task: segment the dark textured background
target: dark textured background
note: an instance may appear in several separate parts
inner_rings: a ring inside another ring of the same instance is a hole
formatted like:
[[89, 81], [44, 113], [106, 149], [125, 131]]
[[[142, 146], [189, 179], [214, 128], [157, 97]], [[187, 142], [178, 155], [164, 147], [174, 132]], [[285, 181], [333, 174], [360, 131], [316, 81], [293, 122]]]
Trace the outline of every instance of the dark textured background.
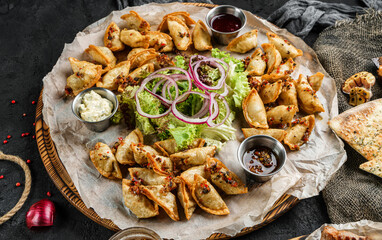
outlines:
[[[65, 43], [72, 42], [76, 34], [90, 24], [106, 16], [112, 11], [117, 9], [116, 1], [110, 0], [75, 1], [61, 0], [42, 1], [0, 0], [0, 52], [1, 56], [0, 73], [0, 150], [7, 154], [19, 155], [24, 160], [31, 159], [30, 167], [32, 174], [32, 188], [28, 200], [18, 213], [7, 222], [0, 226], [0, 239], [107, 239], [114, 233], [95, 223], [74, 208], [61, 194], [56, 188], [46, 172], [39, 155], [35, 141], [32, 137], [34, 130], [33, 125], [36, 105], [32, 105], [32, 101], [37, 101], [42, 85], [42, 79], [52, 68], [60, 55]], [[324, 223], [329, 221], [322, 195], [308, 199], [303, 200], [290, 211], [269, 225], [238, 239], [286, 239], [310, 233]], [[16, 182], [24, 183], [24, 174], [19, 166], [5, 161], [0, 161], [0, 175], [5, 175], [0, 181], [0, 212], [1, 216], [13, 207], [21, 195], [24, 187], [15, 187]], [[46, 198], [48, 190], [53, 195], [49, 198], [56, 204], [57, 216], [54, 226], [38, 231], [32, 231], [27, 228], [25, 222], [25, 215], [29, 207], [40, 199]], [[221, 0], [213, 0], [217, 4], [232, 4], [265, 18], [287, 1], [285, 0], [240, 0], [235, 1]], [[315, 29], [305, 40], [311, 47], [322, 29]], [[341, 2], [353, 5], [363, 6], [358, 0], [326, 0], [326, 2]], [[2, 143], [8, 135], [13, 136], [6, 145]], [[20, 135], [27, 132], [32, 133], [25, 138]], [[11, 104], [11, 100], [15, 100], [17, 104]]]

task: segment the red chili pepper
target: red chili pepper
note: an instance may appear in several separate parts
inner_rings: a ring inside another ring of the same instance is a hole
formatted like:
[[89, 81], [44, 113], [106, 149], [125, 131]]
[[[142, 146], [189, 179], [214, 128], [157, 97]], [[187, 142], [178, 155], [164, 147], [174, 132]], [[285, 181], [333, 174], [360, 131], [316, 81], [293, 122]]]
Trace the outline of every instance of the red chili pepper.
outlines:
[[11, 103], [14, 104], [17, 102], [14, 100], [12, 100]]
[[29, 136], [30, 134], [31, 133], [27, 132], [26, 131], [25, 136]]
[[28, 159], [25, 161], [29, 164], [31, 161], [32, 160]]
[[37, 124], [34, 122], [33, 125], [34, 126]]
[[9, 139], [13, 136], [9, 135], [8, 134], [7, 139]]
[[36, 102], [34, 101], [32, 101], [32, 104], [36, 104]]
[[25, 133], [23, 133], [22, 132], [21, 137], [25, 137]]
[[22, 116], [25, 117], [26, 115], [26, 113], [23, 113]]
[[49, 191], [46, 193], [48, 197], [51, 197], [51, 193]]
[[35, 139], [35, 135], [33, 135], [32, 138]]
[[8, 142], [9, 141], [5, 140], [4, 139], [3, 144], [7, 144]]
[[17, 188], [18, 187], [21, 185], [18, 181], [16, 184]]
[[4, 175], [0, 175], [0, 179], [3, 179], [4, 177]]

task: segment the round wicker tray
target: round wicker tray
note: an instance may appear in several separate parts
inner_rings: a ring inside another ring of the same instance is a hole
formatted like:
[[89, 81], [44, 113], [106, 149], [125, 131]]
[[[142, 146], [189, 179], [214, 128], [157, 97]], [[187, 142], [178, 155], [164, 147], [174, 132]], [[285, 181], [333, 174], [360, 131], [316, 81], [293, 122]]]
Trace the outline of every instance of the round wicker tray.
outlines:
[[[49, 126], [43, 121], [42, 114], [43, 103], [42, 100], [42, 91], [41, 91], [36, 110], [36, 139], [41, 158], [46, 169], [53, 182], [67, 200], [80, 211], [85, 215], [97, 223], [111, 230], [116, 231], [120, 230], [111, 220], [100, 218], [94, 210], [86, 207], [66, 170], [61, 161], [56, 150], [54, 143], [50, 135]], [[242, 231], [235, 237], [243, 235], [258, 229], [270, 223], [282, 215], [296, 205], [300, 200], [292, 195], [284, 194], [273, 206], [271, 210], [266, 215], [261, 223], [252, 227], [242, 229]], [[224, 234], [214, 233], [207, 239], [229, 239], [231, 237]], [[213, 4], [199, 3], [183, 3], [186, 5], [192, 5], [210, 8], [217, 6]]]

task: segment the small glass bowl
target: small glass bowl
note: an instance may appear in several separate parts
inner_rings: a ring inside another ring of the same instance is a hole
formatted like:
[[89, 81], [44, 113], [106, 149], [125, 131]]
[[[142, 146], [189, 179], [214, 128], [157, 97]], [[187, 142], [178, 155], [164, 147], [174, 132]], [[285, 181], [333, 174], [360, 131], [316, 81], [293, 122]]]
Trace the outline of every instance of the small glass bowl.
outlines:
[[[98, 87], [94, 87], [85, 90], [78, 94], [74, 99], [72, 103], [72, 111], [76, 118], [82, 122], [85, 123], [86, 126], [89, 130], [97, 132], [101, 132], [107, 129], [110, 125], [110, 119], [116, 112], [118, 108], [118, 100], [115, 94], [111, 91], [107, 89]], [[79, 112], [79, 106], [82, 102], [83, 95], [91, 91], [93, 91], [112, 102], [113, 106], [113, 110], [110, 116], [100, 121], [93, 122], [87, 121], [81, 118]]]
[[156, 233], [150, 229], [142, 227], [130, 227], [132, 228], [127, 228], [118, 232], [109, 238], [109, 240], [161, 240], [160, 236]]
[[[233, 39], [237, 37], [238, 33], [245, 27], [247, 21], [246, 16], [242, 10], [234, 6], [230, 5], [222, 5], [212, 9], [207, 13], [205, 21], [206, 21], [208, 27], [211, 29], [213, 37], [217, 40], [218, 43], [224, 45], [228, 45]], [[233, 32], [221, 32], [216, 30], [211, 26], [211, 22], [212, 18], [218, 15], [224, 13], [233, 15], [237, 17], [241, 20], [242, 26], [237, 30]]]
[[[283, 145], [279, 141], [272, 137], [265, 135], [256, 135], [247, 138], [241, 143], [239, 147], [237, 152], [237, 156], [241, 166], [245, 170], [246, 176], [258, 182], [265, 182], [269, 180], [276, 174], [281, 171], [286, 161], [286, 151]], [[272, 150], [276, 157], [277, 161], [277, 165], [276, 169], [272, 172], [267, 174], [256, 174], [251, 171], [245, 166], [243, 157], [245, 152], [254, 148], [255, 147], [266, 147]]]

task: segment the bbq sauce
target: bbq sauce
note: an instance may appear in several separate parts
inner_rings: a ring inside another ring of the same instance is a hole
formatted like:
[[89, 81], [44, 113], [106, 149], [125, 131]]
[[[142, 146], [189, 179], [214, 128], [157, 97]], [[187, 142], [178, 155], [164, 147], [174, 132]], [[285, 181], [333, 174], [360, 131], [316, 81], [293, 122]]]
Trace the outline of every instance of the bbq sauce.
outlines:
[[243, 158], [244, 164], [247, 169], [254, 173], [258, 175], [265, 175], [274, 171], [275, 171], [278, 163], [275, 155], [270, 148], [264, 147], [256, 147], [252, 149], [245, 152]]
[[233, 32], [241, 28], [242, 24], [241, 19], [231, 14], [224, 13], [215, 16], [211, 19], [211, 23], [210, 24], [212, 27], [214, 29], [221, 32]]

